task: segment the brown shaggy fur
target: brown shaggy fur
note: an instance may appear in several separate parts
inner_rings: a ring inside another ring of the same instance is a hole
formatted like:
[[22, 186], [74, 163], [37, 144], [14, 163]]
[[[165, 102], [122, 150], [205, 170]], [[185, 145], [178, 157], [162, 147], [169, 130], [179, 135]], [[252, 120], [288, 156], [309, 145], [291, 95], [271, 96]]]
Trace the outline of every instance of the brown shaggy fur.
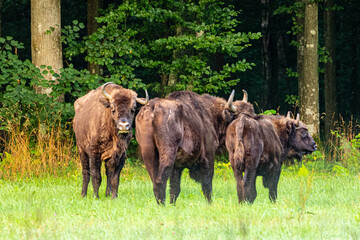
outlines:
[[202, 190], [204, 195], [209, 202], [211, 201], [212, 185], [212, 181], [214, 170], [214, 157], [216, 149], [222, 144], [224, 144], [226, 128], [233, 119], [233, 114], [226, 107], [226, 102], [224, 99], [211, 96], [207, 94], [201, 95], [188, 91], [182, 91], [171, 93], [167, 99], [151, 99], [148, 104], [142, 108], [136, 118], [136, 138], [140, 146], [142, 158], [145, 164], [153, 183], [153, 188], [156, 199], [158, 203], [164, 204], [166, 195], [166, 183], [170, 176], [170, 202], [174, 204], [180, 192], [180, 187], [181, 175], [184, 168], [188, 168], [190, 177], [202, 184]]
[[98, 199], [99, 195], [99, 188], [102, 180], [100, 171], [102, 161], [105, 161], [107, 179], [106, 196], [111, 195], [113, 199], [117, 197], [119, 181], [119, 176], [125, 162], [126, 154], [126, 150], [131, 138], [131, 130], [127, 133], [119, 133], [117, 126], [120, 121], [127, 122], [131, 126], [133, 122], [137, 95], [134, 91], [127, 89], [115, 84], [110, 84], [106, 86], [106, 92], [112, 97], [111, 101], [105, 98], [100, 87], [92, 91], [75, 101], [74, 105], [75, 109], [75, 115], [73, 125], [82, 166], [83, 182], [81, 195], [86, 197], [89, 180], [91, 175], [94, 194]]
[[239, 117], [230, 124], [227, 129], [226, 146], [229, 152], [229, 157], [237, 183], [238, 200], [241, 202], [245, 200], [251, 203], [255, 200], [257, 194], [255, 185], [257, 176], [263, 176], [263, 186], [269, 189], [269, 197], [271, 201], [276, 201], [277, 195], [277, 187], [283, 161], [288, 158], [300, 158], [305, 154], [310, 153], [316, 150], [316, 144], [308, 132], [307, 128], [302, 122], [296, 127], [296, 120], [280, 116], [265, 116], [261, 115], [253, 117], [245, 114], [240, 114]]

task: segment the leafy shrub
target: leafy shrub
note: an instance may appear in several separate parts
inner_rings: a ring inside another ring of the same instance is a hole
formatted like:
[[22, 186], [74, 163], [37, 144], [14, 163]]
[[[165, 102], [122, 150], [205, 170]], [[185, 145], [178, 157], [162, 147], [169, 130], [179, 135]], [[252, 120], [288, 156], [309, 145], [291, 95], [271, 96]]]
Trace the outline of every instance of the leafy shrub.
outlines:
[[[0, 125], [1, 129], [6, 131], [9, 121], [20, 125], [26, 122], [35, 128], [37, 127], [38, 122], [46, 122], [50, 125], [60, 119], [63, 125], [71, 121], [74, 114], [73, 103], [77, 98], [85, 94], [90, 90], [100, 86], [101, 78], [96, 75], [92, 75], [86, 70], [78, 71], [71, 65], [67, 68], [61, 69], [60, 75], [54, 72], [50, 66], [41, 65], [40, 69], [35, 66], [28, 60], [23, 61], [16, 55], [17, 49], [23, 48], [23, 44], [16, 41], [10, 37], [0, 38], [0, 100], [1, 104], [0, 113]], [[53, 90], [50, 95], [35, 93], [34, 85], [45, 87], [51, 87]], [[42, 74], [52, 73], [58, 82], [45, 80]], [[61, 95], [65, 96], [65, 102], [56, 101]], [[31, 131], [32, 127], [27, 128]]]

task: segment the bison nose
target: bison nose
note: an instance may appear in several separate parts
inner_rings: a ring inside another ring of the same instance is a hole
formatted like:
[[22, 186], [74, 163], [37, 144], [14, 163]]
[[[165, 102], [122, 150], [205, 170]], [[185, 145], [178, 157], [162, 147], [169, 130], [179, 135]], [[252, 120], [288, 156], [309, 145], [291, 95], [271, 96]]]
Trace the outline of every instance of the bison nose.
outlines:
[[314, 142], [313, 147], [315, 152], [317, 149], [317, 144]]
[[125, 119], [121, 119], [119, 123], [118, 122], [118, 126], [119, 130], [124, 131], [128, 131], [130, 129], [130, 125], [128, 121]]

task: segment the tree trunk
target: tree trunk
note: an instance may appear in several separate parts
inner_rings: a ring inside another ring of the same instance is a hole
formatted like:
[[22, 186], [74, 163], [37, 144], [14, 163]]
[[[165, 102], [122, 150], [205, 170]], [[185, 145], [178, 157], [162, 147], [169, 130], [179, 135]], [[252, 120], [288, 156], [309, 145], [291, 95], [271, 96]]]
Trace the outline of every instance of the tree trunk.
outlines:
[[263, 106], [267, 108], [268, 103], [269, 89], [271, 75], [270, 66], [270, 54], [269, 47], [270, 43], [269, 22], [269, 0], [261, 0], [262, 10], [261, 12], [262, 16], [261, 22], [262, 42], [262, 77], [264, 81], [263, 88], [262, 87], [263, 96], [261, 100]]
[[325, 139], [327, 140], [331, 138], [331, 129], [333, 128], [334, 120], [337, 114], [336, 103], [336, 78], [335, 55], [336, 51], [335, 44], [335, 24], [334, 11], [330, 8], [334, 6], [334, 0], [325, 0], [324, 25], [324, 31], [325, 48], [329, 53], [331, 60], [325, 63], [324, 84], [325, 112]]
[[[94, 33], [99, 28], [99, 24], [96, 20], [95, 18], [99, 16], [98, 12], [99, 8], [102, 8], [103, 0], [88, 0], [87, 3], [87, 31], [88, 35], [90, 35]], [[102, 67], [96, 64], [88, 62], [88, 69], [92, 75], [93, 74], [102, 75], [102, 71], [103, 71]]]
[[167, 94], [168, 78], [168, 74], [162, 73], [161, 76], [161, 97], [165, 98]]
[[0, 38], [2, 35], [2, 8], [3, 0], [0, 0]]
[[[53, 71], [59, 74], [60, 70], [63, 66], [61, 39], [61, 23], [60, 4], [60, 0], [31, 0], [31, 43], [32, 63], [40, 68], [41, 65], [51, 66]], [[50, 88], [45, 88], [37, 86], [36, 89], [37, 93], [50, 94], [53, 90]], [[55, 80], [51, 73], [44, 76], [47, 80], [51, 79]]]
[[301, 105], [300, 112], [303, 121], [307, 124], [310, 134], [315, 135], [319, 135], [319, 85], [318, 62], [318, 55], [317, 51], [318, 47], [318, 5], [317, 1], [309, 0], [305, 0], [304, 39], [304, 58], [303, 85], [302, 83], [299, 90], [301, 93], [300, 103]]
[[[301, 98], [302, 100], [302, 86], [305, 86], [304, 79], [304, 14], [305, 10], [304, 5], [297, 9], [297, 24], [299, 27], [297, 34], [297, 41], [298, 45], [297, 52], [297, 64], [298, 84], [298, 92], [299, 102]], [[297, 0], [297, 2], [302, 2], [302, 0]]]

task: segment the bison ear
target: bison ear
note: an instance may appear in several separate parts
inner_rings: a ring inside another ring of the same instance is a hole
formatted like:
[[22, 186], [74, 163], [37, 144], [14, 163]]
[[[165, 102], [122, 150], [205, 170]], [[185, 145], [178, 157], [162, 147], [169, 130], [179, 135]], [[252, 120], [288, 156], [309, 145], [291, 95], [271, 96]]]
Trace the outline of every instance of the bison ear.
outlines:
[[106, 108], [110, 107], [110, 103], [109, 100], [102, 96], [99, 98], [99, 100]]
[[295, 129], [295, 124], [293, 122], [287, 121], [286, 126], [288, 135], [289, 134], [290, 135]]
[[226, 109], [222, 112], [222, 117], [225, 122], [229, 122], [232, 121], [234, 114]]

